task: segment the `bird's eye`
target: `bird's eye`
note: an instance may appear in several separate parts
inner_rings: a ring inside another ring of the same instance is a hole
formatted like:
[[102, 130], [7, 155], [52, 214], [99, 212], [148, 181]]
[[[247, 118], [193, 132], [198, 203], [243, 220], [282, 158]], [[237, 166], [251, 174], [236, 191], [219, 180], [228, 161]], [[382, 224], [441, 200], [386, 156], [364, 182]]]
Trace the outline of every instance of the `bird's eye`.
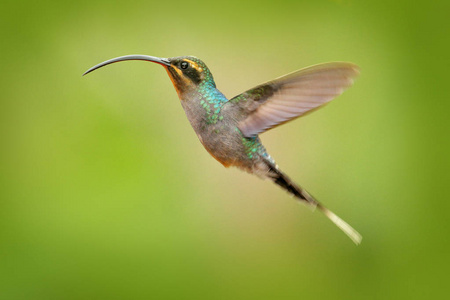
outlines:
[[187, 69], [189, 65], [188, 62], [184, 61], [180, 64], [181, 69]]

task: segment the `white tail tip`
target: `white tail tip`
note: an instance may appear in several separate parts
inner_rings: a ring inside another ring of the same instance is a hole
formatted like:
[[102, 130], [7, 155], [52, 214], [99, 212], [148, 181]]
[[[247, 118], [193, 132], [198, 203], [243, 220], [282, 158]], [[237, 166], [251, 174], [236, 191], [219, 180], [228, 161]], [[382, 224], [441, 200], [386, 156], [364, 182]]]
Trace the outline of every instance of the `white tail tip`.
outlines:
[[326, 216], [334, 223], [357, 245], [361, 244], [362, 237], [356, 230], [343, 220], [331, 211], [325, 207], [320, 204], [317, 204], [317, 208], [323, 212], [325, 216]]

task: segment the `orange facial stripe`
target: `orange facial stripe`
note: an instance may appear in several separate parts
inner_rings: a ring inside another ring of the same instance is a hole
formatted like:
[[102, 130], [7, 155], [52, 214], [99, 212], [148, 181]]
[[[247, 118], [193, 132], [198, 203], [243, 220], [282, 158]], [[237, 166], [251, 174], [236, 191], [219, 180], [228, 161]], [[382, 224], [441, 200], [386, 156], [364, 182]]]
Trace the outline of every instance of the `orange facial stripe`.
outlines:
[[[165, 67], [167, 68], [165, 68], [169, 76], [169, 77], [171, 80], [175, 89], [176, 90], [178, 95], [181, 101], [181, 91], [180, 91], [176, 82], [173, 76], [169, 70], [169, 68]], [[179, 73], [178, 70], [177, 73]], [[177, 70], [176, 68], [175, 70]]]
[[181, 70], [173, 66], [170, 68], [175, 71], [180, 79], [181, 80], [183, 81], [183, 84], [182, 84], [175, 79], [173, 75], [169, 70], [170, 69], [166, 67], [166, 70], [179, 96], [180, 100], [184, 100], [182, 98], [182, 90], [180, 89], [180, 85], [185, 87], [190, 85], [193, 83], [185, 76], [184, 75]]
[[198, 71], [200, 74], [203, 70], [202, 67], [201, 67], [195, 62], [191, 60], [187, 59], [184, 60], [188, 62], [191, 64], [191, 67]]

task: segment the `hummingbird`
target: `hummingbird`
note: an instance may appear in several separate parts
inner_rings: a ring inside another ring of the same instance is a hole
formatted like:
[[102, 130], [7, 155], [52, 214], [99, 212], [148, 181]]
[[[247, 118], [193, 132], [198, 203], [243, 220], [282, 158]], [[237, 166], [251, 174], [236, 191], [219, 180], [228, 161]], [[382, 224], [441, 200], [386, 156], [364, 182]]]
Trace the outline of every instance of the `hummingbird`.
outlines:
[[104, 66], [118, 62], [132, 60], [149, 61], [163, 66], [168, 74], [178, 95], [187, 117], [204, 148], [225, 167], [236, 167], [247, 172], [272, 181], [302, 202], [319, 210], [334, 223], [358, 245], [361, 241], [362, 237], [357, 231], [318, 201], [302, 187], [291, 180], [278, 166], [262, 144], [259, 134], [317, 109], [342, 94], [344, 90], [351, 86], [359, 73], [359, 67], [354, 64], [346, 62], [333, 62], [320, 64], [301, 69], [254, 87], [230, 99], [217, 89], [212, 73], [203, 61], [193, 56], [185, 56], [165, 58], [143, 55], [127, 55], [108, 60], [94, 66], [86, 71], [84, 75]]

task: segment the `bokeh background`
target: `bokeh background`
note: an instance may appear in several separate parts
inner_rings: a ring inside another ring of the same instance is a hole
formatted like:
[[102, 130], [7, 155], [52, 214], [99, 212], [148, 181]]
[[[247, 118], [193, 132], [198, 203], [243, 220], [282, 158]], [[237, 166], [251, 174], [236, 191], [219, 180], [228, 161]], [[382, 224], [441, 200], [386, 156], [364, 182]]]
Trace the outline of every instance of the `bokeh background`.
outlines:
[[[450, 264], [449, 175], [449, 38], [449, 1], [229, 1], [225, 2], [147, 1], [3, 1], [0, 13], [1, 50], [1, 110], [0, 299], [441, 299], [447, 297]], [[364, 235], [362, 245], [356, 246], [318, 211], [313, 213], [276, 186], [234, 169], [225, 169], [205, 152], [186, 118], [163, 67], [139, 61], [115, 64], [84, 77], [80, 75], [91, 66], [112, 57], [135, 53], [166, 57], [192, 54], [203, 59], [212, 70], [218, 86], [229, 98], [257, 84], [309, 65], [329, 61], [352, 61], [360, 66], [363, 72], [354, 86], [326, 108], [261, 135], [264, 143], [284, 171]]]

